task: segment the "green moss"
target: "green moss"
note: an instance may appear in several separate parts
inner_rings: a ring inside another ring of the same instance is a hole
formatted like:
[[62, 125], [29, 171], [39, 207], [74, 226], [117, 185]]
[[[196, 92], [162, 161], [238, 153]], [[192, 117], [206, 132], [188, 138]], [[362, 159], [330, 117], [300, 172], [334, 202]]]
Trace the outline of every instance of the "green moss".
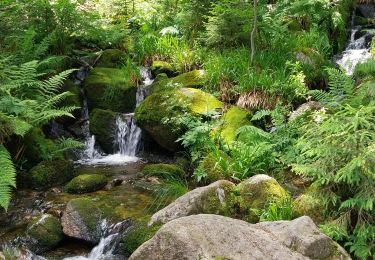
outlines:
[[74, 176], [74, 170], [72, 162], [65, 160], [54, 160], [52, 161], [44, 161], [40, 163], [34, 167], [30, 170], [31, 177], [32, 187], [36, 189], [44, 189], [63, 184], [71, 180]]
[[306, 216], [308, 216], [312, 218], [316, 224], [321, 224], [324, 220], [324, 210], [325, 210], [323, 201], [321, 197], [317, 191], [313, 189], [309, 189], [306, 193], [299, 196], [293, 203], [293, 210], [295, 217]]
[[[236, 132], [240, 127], [251, 124], [250, 120], [251, 116], [251, 114], [245, 110], [241, 109], [237, 107], [231, 107], [225, 114], [222, 118], [222, 125], [220, 129], [220, 135], [223, 141], [228, 144], [236, 140], [237, 140]], [[240, 136], [239, 139], [241, 138]]]
[[137, 75], [128, 75], [128, 72], [120, 69], [104, 68], [95, 68], [85, 80], [84, 85], [89, 103], [90, 108], [95, 108], [108, 109], [117, 112], [131, 112], [134, 110], [136, 103], [136, 96], [137, 88], [136, 83], [132, 82]]
[[193, 116], [206, 114], [223, 108], [223, 103], [219, 101], [211, 95], [200, 90], [189, 88], [182, 88], [177, 90], [165, 90], [154, 93], [149, 96], [139, 105], [135, 111], [135, 118], [138, 125], [143, 128], [163, 147], [171, 151], [176, 151], [179, 147], [176, 141], [183, 131], [180, 126], [175, 124], [171, 120], [167, 123], [163, 123], [164, 119], [170, 119], [183, 115], [185, 111]]
[[[52, 151], [56, 150], [56, 146], [52, 139], [47, 139], [41, 128], [34, 128], [27, 133], [23, 140], [24, 146], [24, 156], [26, 160], [25, 168], [31, 168], [43, 160], [49, 159]], [[57, 159], [63, 159], [61, 156]]]
[[116, 118], [116, 113], [109, 110], [95, 109], [90, 113], [90, 130], [91, 134], [95, 135], [96, 139], [100, 145], [103, 150], [107, 153], [113, 153], [113, 139], [114, 129]]
[[129, 256], [140, 246], [145, 242], [152, 238], [160, 228], [162, 226], [158, 225], [157, 225], [150, 227], [147, 226], [147, 221], [137, 221], [133, 226], [131, 230], [126, 235], [122, 240], [123, 244], [123, 252], [125, 256]]
[[153, 176], [162, 178], [167, 179], [173, 178], [184, 179], [185, 177], [185, 173], [179, 166], [170, 164], [149, 164], [151, 165], [146, 165], [142, 171], [143, 176]]
[[46, 251], [53, 248], [59, 244], [63, 238], [63, 234], [61, 225], [59, 221], [56, 217], [49, 215], [44, 215], [32, 221], [28, 226], [26, 234], [31, 241], [32, 249], [33, 251], [38, 253]]
[[227, 177], [224, 172], [217, 166], [217, 162], [213, 155], [212, 154], [208, 154], [200, 163], [198, 167], [200, 170], [204, 171], [207, 175], [207, 181], [211, 183], [216, 181], [224, 179], [228, 179], [228, 175]]
[[185, 73], [173, 78], [167, 78], [156, 81], [152, 88], [153, 93], [168, 89], [187, 88], [201, 88], [203, 87], [205, 83], [206, 77], [205, 71], [201, 70], [196, 70], [189, 72]]
[[102, 188], [107, 184], [107, 180], [105, 176], [97, 174], [83, 174], [85, 175], [80, 175], [71, 180], [65, 187], [65, 190], [69, 193], [84, 193], [93, 192], [98, 190]]
[[151, 68], [152, 72], [154, 75], [158, 75], [164, 73], [169, 76], [173, 76], [175, 73], [175, 71], [170, 63], [163, 61], [153, 61]]
[[107, 49], [103, 51], [102, 51], [101, 55], [97, 63], [96, 64], [97, 67], [116, 68], [120, 66], [124, 58], [125, 54], [121, 51], [117, 49]]
[[244, 214], [243, 218], [248, 221], [253, 223], [259, 221], [258, 213], [265, 208], [265, 207], [269, 202], [280, 203], [290, 199], [290, 195], [282, 188], [276, 180], [265, 175], [258, 175], [251, 178], [240, 183], [237, 188], [240, 195], [239, 202], [240, 211]]
[[80, 99], [80, 92], [78, 86], [76, 86], [72, 80], [66, 80], [62, 88], [62, 92], [69, 92], [73, 95], [70, 96], [61, 103], [60, 106], [64, 107], [65, 106], [74, 106], [79, 107], [81, 106]]
[[203, 208], [199, 210], [199, 213], [206, 214], [214, 214], [218, 215], [229, 216], [227, 217], [233, 216], [234, 208], [235, 203], [233, 202], [236, 200], [234, 192], [235, 186], [232, 182], [228, 182], [225, 184], [221, 185], [221, 189], [212, 189], [209, 194], [205, 196], [205, 199], [203, 204]]

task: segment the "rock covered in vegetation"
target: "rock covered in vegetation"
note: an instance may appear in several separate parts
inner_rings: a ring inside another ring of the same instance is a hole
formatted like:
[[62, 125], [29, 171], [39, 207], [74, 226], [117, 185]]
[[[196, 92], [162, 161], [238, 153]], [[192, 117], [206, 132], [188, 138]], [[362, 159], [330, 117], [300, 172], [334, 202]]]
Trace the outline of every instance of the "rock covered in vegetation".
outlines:
[[241, 182], [237, 187], [240, 197], [239, 203], [244, 219], [250, 222], [257, 222], [259, 218], [256, 213], [258, 211], [263, 209], [269, 201], [270, 202], [281, 203], [291, 198], [290, 196], [278, 182], [273, 178], [267, 175], [259, 174]]
[[141, 128], [145, 129], [158, 144], [170, 151], [174, 151], [178, 150], [179, 146], [176, 142], [179, 136], [183, 133], [183, 129], [175, 121], [171, 120], [164, 122], [164, 120], [178, 117], [183, 115], [184, 111], [191, 116], [202, 115], [214, 112], [223, 108], [223, 103], [218, 100], [213, 96], [200, 90], [191, 88], [182, 88], [180, 89], [159, 91], [148, 96], [137, 108], [135, 112], [135, 118], [137, 123]]
[[151, 226], [157, 224], [164, 224], [172, 220], [186, 216], [203, 213], [220, 214], [227, 215], [229, 207], [228, 200], [229, 202], [229, 197], [235, 186], [234, 184], [228, 181], [221, 180], [204, 187], [197, 188], [185, 194], [169, 205], [152, 216], [149, 225]]
[[149, 164], [144, 167], [141, 174], [147, 177], [152, 176], [168, 179], [174, 178], [177, 179], [184, 179], [185, 177], [185, 172], [179, 166], [171, 164]]
[[63, 238], [63, 234], [61, 225], [59, 220], [55, 217], [51, 215], [46, 214], [34, 220], [28, 225], [26, 233], [28, 244], [31, 250], [37, 253], [41, 253], [49, 250], [57, 246], [61, 242]]
[[130, 260], [165, 259], [171, 260], [178, 259], [232, 259], [234, 260], [247, 259], [351, 259], [344, 250], [325, 235], [319, 231], [310, 218], [304, 217], [290, 221], [266, 222], [258, 224], [250, 224], [243, 221], [215, 215], [195, 215], [177, 219], [170, 222], [161, 227], [154, 237], [142, 245], [131, 255]]
[[136, 82], [132, 82], [137, 78], [134, 75], [129, 77], [128, 72], [119, 69], [98, 67], [92, 70], [91, 71], [89, 76], [84, 80], [84, 85], [90, 108], [95, 108], [108, 109], [117, 112], [125, 113], [125, 112], [133, 112], [136, 104], [136, 98], [137, 86]]
[[103, 151], [107, 153], [113, 153], [113, 138], [115, 126], [116, 118], [116, 113], [109, 110], [95, 109], [90, 113], [90, 133], [95, 135], [96, 140], [99, 144]]
[[74, 173], [73, 162], [66, 160], [53, 160], [51, 161], [44, 161], [40, 163], [34, 167], [30, 170], [31, 180], [32, 187], [36, 189], [44, 189], [64, 184], [69, 181], [74, 177]]
[[159, 61], [153, 61], [151, 68], [153, 75], [157, 76], [158, 75], [163, 73], [167, 74], [168, 77], [171, 77], [176, 74], [176, 73], [171, 64], [165, 61], [161, 61], [157, 60]]
[[120, 66], [123, 61], [124, 57], [125, 59], [125, 55], [121, 50], [115, 49], [106, 49], [100, 53], [100, 56], [96, 64], [96, 68], [97, 67], [116, 68]]
[[[206, 74], [204, 70], [195, 70], [190, 72], [184, 73], [182, 74], [172, 78], [162, 77], [157, 78], [151, 90], [153, 93], [168, 89], [189, 88], [201, 88], [204, 86], [206, 79]], [[163, 75], [165, 74], [160, 74]]]
[[84, 174], [78, 176], [74, 178], [65, 186], [65, 190], [69, 193], [79, 193], [77, 194], [84, 193], [93, 192], [101, 189], [105, 187], [107, 183], [107, 179], [105, 176], [98, 174]]
[[324, 220], [324, 203], [319, 194], [316, 190], [310, 189], [306, 192], [306, 193], [302, 194], [296, 198], [293, 202], [293, 211], [294, 215], [299, 216], [308, 216], [313, 219], [315, 223], [319, 224], [323, 222]]
[[236, 131], [241, 127], [247, 125], [251, 125], [251, 113], [243, 109], [236, 107], [232, 107], [224, 114], [221, 120], [222, 124], [220, 128], [220, 136], [223, 141], [228, 144], [236, 140], [237, 140], [237, 138]]
[[227, 176], [227, 174], [219, 167], [218, 167], [216, 158], [215, 158], [213, 153], [209, 153], [200, 163], [197, 169], [202, 171], [206, 174], [206, 178], [208, 182], [213, 182], [224, 179], [227, 179], [231, 176]]
[[63, 231], [67, 236], [83, 240], [92, 243], [98, 243], [101, 237], [102, 233], [101, 226], [101, 222], [103, 219], [103, 215], [102, 211], [98, 208], [92, 200], [88, 198], [78, 198], [70, 201], [67, 205], [62, 217], [61, 222], [63, 229]]

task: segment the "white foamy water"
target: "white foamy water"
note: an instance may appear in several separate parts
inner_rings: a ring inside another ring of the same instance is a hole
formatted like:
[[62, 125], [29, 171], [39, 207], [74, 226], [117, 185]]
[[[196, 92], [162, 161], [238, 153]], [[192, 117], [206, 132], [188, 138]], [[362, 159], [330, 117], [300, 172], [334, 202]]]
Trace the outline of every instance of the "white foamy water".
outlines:
[[[136, 161], [140, 160], [136, 156], [140, 146], [141, 141], [142, 131], [136, 124], [134, 117], [134, 113], [129, 113], [127, 114], [120, 114], [116, 117], [114, 139], [113, 145], [114, 145], [115, 154], [107, 155], [103, 155], [96, 149], [95, 136], [88, 135], [85, 142], [85, 146], [86, 148], [82, 154], [81, 158], [78, 162], [83, 164], [94, 165], [98, 164], [117, 165]], [[152, 75], [150, 69], [142, 67], [140, 71], [143, 81], [143, 86], [138, 87], [136, 95], [136, 105], [138, 106], [146, 97], [148, 87], [153, 83]], [[88, 115], [87, 100], [84, 100], [83, 105], [83, 116], [88, 119]], [[89, 128], [87, 125], [86, 132], [89, 133]]]
[[344, 69], [347, 75], [353, 75], [356, 65], [364, 62], [371, 57], [370, 48], [368, 45], [368, 40], [369, 34], [365, 31], [362, 36], [356, 39], [356, 35], [363, 29], [357, 26], [357, 27], [354, 26], [355, 18], [355, 13], [352, 17], [351, 28], [352, 26], [350, 40], [345, 50], [340, 57], [340, 58], [335, 61], [340, 67]]

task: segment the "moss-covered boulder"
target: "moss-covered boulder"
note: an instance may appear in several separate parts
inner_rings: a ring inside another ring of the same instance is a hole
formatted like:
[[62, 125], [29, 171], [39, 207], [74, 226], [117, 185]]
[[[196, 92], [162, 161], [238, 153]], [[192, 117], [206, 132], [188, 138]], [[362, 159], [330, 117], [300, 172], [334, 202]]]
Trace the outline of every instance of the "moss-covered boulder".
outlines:
[[65, 191], [69, 193], [77, 193], [79, 194], [93, 192], [102, 189], [107, 183], [107, 179], [105, 176], [98, 174], [84, 174], [76, 177], [71, 180], [65, 187]]
[[51, 215], [46, 214], [34, 220], [28, 225], [26, 233], [28, 245], [33, 252], [37, 253], [41, 253], [49, 250], [54, 248], [61, 242], [63, 238], [63, 234], [61, 225], [59, 220], [55, 217]]
[[120, 69], [106, 68], [98, 68], [92, 69], [89, 76], [85, 79], [84, 84], [90, 109], [95, 108], [108, 109], [117, 112], [122, 112], [122, 113], [135, 111], [134, 110], [136, 103], [136, 99], [137, 85], [135, 81], [137, 75], [128, 75], [128, 72]]
[[242, 213], [242, 218], [250, 222], [256, 223], [259, 219], [258, 213], [263, 209], [264, 209], [269, 202], [279, 203], [281, 204], [286, 201], [290, 199], [290, 195], [280, 185], [275, 179], [267, 175], [261, 174], [252, 177], [242, 182], [236, 187], [239, 196], [239, 206]]
[[[184, 113], [192, 115], [191, 116], [208, 114], [214, 112], [223, 108], [223, 103], [218, 100], [213, 96], [200, 90], [192, 88], [181, 88], [179, 89], [159, 91], [150, 95], [139, 105], [135, 111], [135, 118], [138, 125], [147, 131], [156, 142], [163, 147], [171, 151], [175, 151], [178, 150], [179, 146], [176, 142], [179, 136], [183, 133], [183, 129], [171, 119], [175, 118], [184, 114]], [[162, 122], [167, 118], [168, 122]]]
[[153, 61], [151, 68], [153, 75], [158, 75], [164, 73], [168, 75], [170, 77], [176, 74], [176, 73], [171, 64], [165, 61]]
[[152, 176], [158, 177], [164, 179], [183, 179], [185, 178], [185, 174], [184, 170], [179, 167], [179, 166], [171, 164], [149, 164], [144, 167], [142, 171], [142, 175], [147, 177]]
[[31, 183], [33, 188], [43, 190], [51, 187], [60, 185], [64, 184], [69, 181], [74, 177], [74, 170], [72, 161], [62, 160], [53, 160], [51, 161], [44, 161], [40, 163], [34, 167], [30, 170], [31, 179]]
[[217, 161], [212, 153], [209, 154], [205, 156], [205, 157], [200, 163], [197, 170], [205, 173], [206, 177], [206, 180], [210, 183], [220, 180], [226, 179], [228, 180], [231, 178], [217, 165]]
[[63, 229], [64, 234], [68, 236], [86, 241], [92, 243], [98, 243], [102, 235], [101, 225], [101, 221], [104, 219], [104, 215], [102, 211], [91, 199], [87, 198], [79, 198], [69, 201], [68, 203], [62, 217], [61, 222]]
[[251, 120], [252, 115], [247, 111], [243, 109], [236, 107], [232, 107], [225, 113], [221, 120], [220, 134], [221, 140], [228, 144], [236, 140], [241, 138], [236, 135], [236, 131], [241, 127], [247, 125], [251, 125], [250, 119]]
[[154, 214], [151, 218], [149, 225], [150, 226], [167, 223], [175, 219], [191, 215], [200, 214], [217, 214], [230, 216], [232, 208], [233, 192], [235, 185], [231, 182], [225, 180], [221, 180], [204, 187], [197, 188], [180, 197], [175, 201], [166, 207]]
[[125, 54], [121, 50], [115, 49], [107, 49], [99, 53], [99, 59], [96, 64], [96, 67], [115, 68], [119, 67], [122, 63], [124, 58], [125, 58]]
[[297, 217], [304, 216], [308, 216], [317, 224], [321, 224], [324, 220], [324, 209], [325, 211], [323, 200], [321, 196], [318, 191], [310, 188], [308, 191], [303, 194], [302, 194], [296, 198], [293, 202], [293, 214]]
[[172, 78], [167, 78], [163, 77], [158, 79], [153, 85], [151, 90], [153, 93], [158, 92], [162, 90], [168, 89], [187, 88], [202, 88], [204, 85], [206, 81], [206, 74], [204, 70], [193, 70], [195, 71], [188, 72]]
[[113, 153], [113, 137], [115, 129], [116, 113], [109, 110], [95, 109], [90, 113], [90, 133], [95, 135], [97, 141], [105, 153]]

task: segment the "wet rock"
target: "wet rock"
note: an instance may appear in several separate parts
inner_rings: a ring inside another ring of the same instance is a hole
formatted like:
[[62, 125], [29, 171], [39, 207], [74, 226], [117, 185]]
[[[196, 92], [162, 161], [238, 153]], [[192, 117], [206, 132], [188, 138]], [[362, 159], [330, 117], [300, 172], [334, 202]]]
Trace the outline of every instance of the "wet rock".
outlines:
[[26, 233], [28, 243], [28, 247], [35, 253], [39, 253], [47, 251], [57, 246], [61, 242], [63, 238], [63, 234], [61, 225], [59, 220], [55, 217], [49, 214], [45, 214], [38, 218], [33, 221], [28, 225]]
[[163, 209], [154, 214], [151, 218], [149, 225], [150, 226], [157, 224], [164, 224], [172, 220], [186, 216], [203, 213], [219, 214], [226, 215], [228, 214], [229, 206], [229, 197], [235, 186], [234, 184], [228, 181], [221, 180], [204, 187], [197, 188], [185, 194]]
[[200, 90], [191, 88], [179, 88], [181, 89], [163, 90], [157, 91], [149, 96], [139, 105], [135, 111], [135, 118], [138, 125], [147, 131], [154, 140], [161, 146], [170, 151], [177, 151], [180, 147], [176, 141], [184, 131], [181, 126], [172, 120], [163, 121], [166, 119], [174, 118], [182, 115], [185, 111], [192, 116], [200, 116], [213, 113], [223, 108], [223, 103], [218, 100], [213, 96]]
[[96, 139], [103, 151], [109, 154], [113, 152], [114, 147], [113, 145], [116, 117], [116, 113], [109, 110], [95, 109], [90, 113], [90, 133], [95, 135]]
[[[136, 80], [130, 79], [126, 72], [120, 69], [106, 68], [100, 67], [93, 69], [83, 83], [90, 109], [96, 108], [112, 110], [113, 111], [122, 113], [133, 112], [136, 104], [136, 100], [137, 84]], [[133, 78], [136, 78], [135, 74]]]
[[74, 178], [65, 186], [65, 190], [69, 193], [78, 194], [93, 192], [101, 189], [105, 187], [107, 183], [107, 179], [105, 176], [98, 174], [84, 174], [78, 176]]
[[240, 196], [239, 205], [241, 209], [243, 219], [253, 223], [258, 221], [260, 219], [256, 213], [264, 208], [268, 202], [282, 203], [285, 201], [290, 199], [289, 195], [279, 183], [273, 178], [267, 175], [260, 174], [252, 177], [240, 183], [237, 187]]
[[362, 4], [358, 5], [356, 10], [357, 14], [366, 18], [375, 18], [375, 5], [370, 3], [371, 4]]
[[71, 180], [74, 176], [74, 170], [72, 161], [62, 160], [53, 160], [51, 161], [44, 161], [40, 163], [34, 167], [30, 170], [31, 180], [31, 184], [33, 188], [42, 190], [46, 189], [63, 184]]
[[346, 252], [329, 238], [319, 231], [310, 218], [304, 217], [291, 221], [266, 222], [254, 225], [243, 221], [215, 215], [195, 215], [177, 219], [170, 222], [161, 227], [154, 237], [138, 248], [131, 256], [128, 260], [166, 259], [171, 260], [176, 259], [229, 259], [233, 260], [254, 259], [351, 259]]
[[64, 234], [68, 236], [86, 241], [92, 243], [99, 243], [102, 233], [101, 226], [101, 222], [103, 218], [103, 213], [95, 204], [91, 199], [85, 198], [72, 199], [69, 203], [68, 203], [64, 212], [61, 220]]

